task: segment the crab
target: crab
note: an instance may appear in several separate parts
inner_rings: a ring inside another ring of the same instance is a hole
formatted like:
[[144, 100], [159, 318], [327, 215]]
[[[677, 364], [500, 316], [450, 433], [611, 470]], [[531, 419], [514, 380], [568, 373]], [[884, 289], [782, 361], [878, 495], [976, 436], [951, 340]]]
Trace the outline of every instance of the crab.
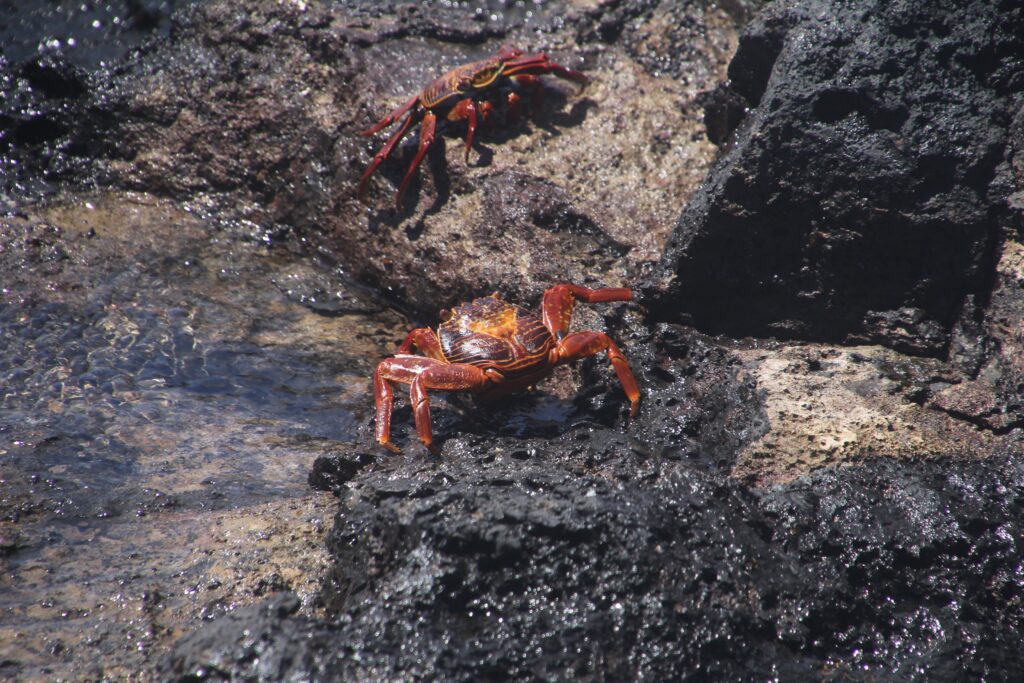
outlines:
[[584, 74], [551, 61], [545, 53], [526, 54], [515, 48], [503, 46], [498, 53], [489, 58], [459, 66], [436, 79], [361, 135], [370, 137], [405, 116], [400, 126], [377, 153], [362, 177], [358, 188], [358, 197], [363, 200], [367, 182], [412, 126], [421, 121], [418, 149], [395, 195], [395, 207], [400, 207], [405, 190], [435, 139], [435, 132], [438, 116], [444, 116], [450, 121], [467, 120], [465, 159], [467, 163], [479, 117], [486, 122], [495, 110], [493, 99], [503, 92], [510, 111], [518, 111], [521, 97], [512, 87], [513, 83], [524, 88], [537, 90], [540, 75], [551, 74], [584, 85], [589, 81]]
[[[605, 351], [630, 403], [630, 418], [636, 415], [640, 397], [638, 385], [626, 359], [616, 343], [606, 333], [595, 331], [568, 332], [576, 299], [588, 303], [630, 301], [633, 293], [629, 288], [589, 288], [572, 284], [558, 284], [545, 291], [539, 314], [503, 301], [497, 293], [459, 305], [443, 313], [444, 320], [437, 330], [418, 328], [410, 332], [395, 355], [380, 362], [372, 376], [376, 409], [376, 441], [392, 452], [401, 452], [390, 437], [394, 382], [410, 385], [410, 395], [416, 430], [420, 440], [434, 454], [440, 453], [433, 440], [427, 390], [467, 391], [485, 399], [530, 387], [551, 373], [555, 367]], [[409, 353], [417, 348], [423, 356]]]

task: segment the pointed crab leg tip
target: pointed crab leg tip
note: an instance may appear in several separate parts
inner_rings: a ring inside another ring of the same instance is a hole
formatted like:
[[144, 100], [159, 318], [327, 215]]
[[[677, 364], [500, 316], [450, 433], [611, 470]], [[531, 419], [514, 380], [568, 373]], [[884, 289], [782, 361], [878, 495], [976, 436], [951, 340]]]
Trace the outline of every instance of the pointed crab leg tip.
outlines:
[[379, 445], [385, 448], [391, 452], [397, 454], [401, 453], [401, 449], [393, 443], [389, 441], [385, 442], [379, 442]]
[[403, 206], [403, 201], [405, 193], [406, 188], [402, 187], [396, 194], [394, 205], [395, 211], [401, 211]]

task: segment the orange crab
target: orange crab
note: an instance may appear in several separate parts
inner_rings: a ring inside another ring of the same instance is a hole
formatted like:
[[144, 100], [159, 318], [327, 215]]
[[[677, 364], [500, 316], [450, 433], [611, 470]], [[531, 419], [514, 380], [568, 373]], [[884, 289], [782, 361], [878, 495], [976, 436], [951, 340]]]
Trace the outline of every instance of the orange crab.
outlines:
[[[576, 299], [589, 303], [631, 301], [633, 292], [627, 288], [608, 288], [592, 289], [571, 284], [558, 284], [544, 293], [540, 315], [501, 300], [497, 293], [452, 308], [436, 332], [429, 328], [418, 328], [410, 332], [395, 356], [381, 361], [375, 370], [373, 379], [376, 408], [376, 439], [383, 446], [395, 452], [400, 450], [390, 441], [390, 423], [393, 404], [392, 382], [409, 384], [416, 431], [423, 444], [432, 452], [438, 453], [432, 437], [432, 427], [427, 390], [468, 391], [485, 398], [532, 386], [552, 372], [556, 366], [606, 351], [630, 404], [630, 417], [636, 414], [640, 397], [638, 385], [625, 357], [614, 341], [603, 332], [592, 331], [568, 332]], [[424, 356], [410, 355], [415, 346]]]
[[520, 50], [503, 45], [497, 54], [487, 59], [459, 66], [433, 81], [422, 90], [382, 119], [374, 126], [362, 132], [363, 136], [370, 136], [389, 126], [403, 116], [404, 120], [379, 151], [361, 178], [358, 193], [360, 200], [364, 197], [367, 181], [413, 125], [422, 120], [418, 150], [396, 194], [396, 207], [400, 206], [403, 194], [434, 140], [437, 118], [443, 115], [450, 121], [468, 120], [465, 153], [467, 161], [479, 117], [486, 121], [494, 111], [494, 105], [490, 98], [504, 91], [510, 110], [519, 110], [520, 94], [508, 88], [514, 83], [527, 88], [537, 88], [540, 75], [551, 74], [585, 85], [588, 81], [584, 74], [551, 61], [545, 53], [525, 54]]

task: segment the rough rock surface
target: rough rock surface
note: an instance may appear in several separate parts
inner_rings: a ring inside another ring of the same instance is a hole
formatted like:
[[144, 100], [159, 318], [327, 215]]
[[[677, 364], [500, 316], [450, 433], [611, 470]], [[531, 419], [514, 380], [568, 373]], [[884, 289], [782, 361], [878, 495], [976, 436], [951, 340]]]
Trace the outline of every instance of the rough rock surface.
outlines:
[[787, 0], [770, 4], [746, 29], [729, 70], [730, 82], [712, 100], [719, 118], [741, 103], [750, 108], [706, 182], [682, 215], [650, 290], [662, 319], [687, 320], [703, 329], [731, 334], [833, 341], [870, 341], [918, 354], [943, 356], [956, 323], [990, 294], [1000, 251], [1014, 217], [1006, 198], [1013, 192], [1010, 136], [1024, 91], [1024, 10], [1016, 3], [966, 2], [947, 9], [913, 1], [836, 3], [825, 0]]
[[[350, 276], [388, 291], [403, 307], [428, 315], [473, 296], [498, 290], [515, 299], [533, 302], [554, 281], [626, 283], [636, 263], [656, 260], [682, 205], [708, 168], [716, 150], [704, 137], [696, 95], [721, 80], [737, 36], [736, 19], [745, 5], [737, 2], [732, 15], [707, 2], [577, 3], [489, 8], [482, 14], [471, 7], [417, 6], [400, 3], [318, 3], [249, 0], [204, 2], [176, 16], [171, 42], [128, 64], [96, 99], [97, 115], [117, 122], [108, 132], [106, 178], [130, 187], [195, 201], [199, 195], [270, 230], [282, 225], [331, 254]], [[436, 148], [429, 154], [400, 211], [392, 208], [395, 190], [416, 148], [414, 131], [370, 183], [368, 207], [354, 196], [361, 175], [385, 137], [366, 139], [358, 134], [447, 69], [494, 53], [503, 42], [548, 51], [554, 59], [585, 72], [593, 82], [580, 93], [572, 83], [545, 76], [544, 99], [518, 122], [500, 120], [494, 131], [480, 130], [468, 163], [463, 160], [463, 126], [442, 122]]]
[[[260, 617], [246, 638], [234, 627], [218, 641], [199, 632], [166, 660], [166, 672], [186, 676], [215, 662], [224, 675], [261, 675], [237, 643], [267, 652], [275, 675], [366, 678], [413, 676], [451, 680], [752, 678], [769, 672], [782, 678], [1002, 679], [1022, 664], [1015, 633], [1022, 625], [1020, 559], [1021, 455], [1018, 355], [1021, 337], [1020, 236], [1005, 197], [1014, 189], [1013, 73], [991, 60], [972, 27], [1004, 25], [988, 7], [918, 23], [939, 39], [926, 41], [895, 20], [908, 7], [842, 6], [810, 1], [773, 4], [748, 29], [730, 71], [735, 89], [756, 106], [682, 220], [648, 292], [657, 326], [638, 308], [605, 320], [639, 371], [645, 406], [635, 424], [621, 428], [622, 401], [608, 368], [592, 362], [545, 385], [540, 396], [487, 409], [435, 398], [435, 427], [444, 440], [440, 459], [367, 453], [372, 426], [367, 422], [358, 444], [317, 463], [311, 481], [338, 492], [342, 504], [329, 545], [335, 562], [323, 594], [332, 623]], [[861, 342], [858, 346], [706, 338], [678, 322], [734, 334]], [[408, 408], [400, 408], [393, 419], [400, 444], [417, 450]], [[1017, 32], [992, 33], [995, 54], [1015, 60]], [[544, 212], [545, 203], [513, 201], [527, 216]], [[294, 663], [279, 669], [280, 652], [299, 643]]]
[[326, 593], [328, 609], [339, 617], [329, 624], [284, 618], [279, 602], [210, 625], [180, 643], [163, 669], [167, 675], [301, 680], [423, 678], [450, 680], [676, 680], [689, 676], [725, 680], [755, 680], [767, 671], [786, 680], [825, 675], [825, 679], [1004, 680], [1024, 663], [1016, 635], [1024, 620], [1019, 562], [1023, 497], [1021, 459], [977, 465], [914, 461], [824, 472], [781, 487], [753, 491], [683, 462], [657, 461], [624, 451], [598, 466], [557, 467], [543, 455], [520, 457], [502, 447], [447, 455], [441, 466], [410, 460], [395, 461], [352, 484], [337, 520], [330, 545], [337, 559]]

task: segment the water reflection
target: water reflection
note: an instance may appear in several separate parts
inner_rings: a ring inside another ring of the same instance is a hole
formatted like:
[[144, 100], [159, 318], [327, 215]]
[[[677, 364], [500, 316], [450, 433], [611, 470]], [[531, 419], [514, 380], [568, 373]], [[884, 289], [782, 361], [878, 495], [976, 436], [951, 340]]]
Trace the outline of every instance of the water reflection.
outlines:
[[407, 324], [359, 292], [333, 291], [357, 303], [357, 312], [325, 315], [290, 299], [273, 281], [331, 281], [332, 274], [298, 257], [243, 240], [196, 217], [146, 197], [116, 195], [44, 208], [32, 207], [21, 217], [2, 219], [0, 320], [0, 626], [0, 676], [50, 677], [94, 660], [105, 674], [146, 669], [146, 648], [171, 638], [185, 622], [222, 611], [272, 590], [291, 588], [312, 596], [322, 551], [319, 535], [328, 501], [310, 493], [305, 480], [315, 457], [354, 439], [356, 425], [370, 414], [368, 372]]

